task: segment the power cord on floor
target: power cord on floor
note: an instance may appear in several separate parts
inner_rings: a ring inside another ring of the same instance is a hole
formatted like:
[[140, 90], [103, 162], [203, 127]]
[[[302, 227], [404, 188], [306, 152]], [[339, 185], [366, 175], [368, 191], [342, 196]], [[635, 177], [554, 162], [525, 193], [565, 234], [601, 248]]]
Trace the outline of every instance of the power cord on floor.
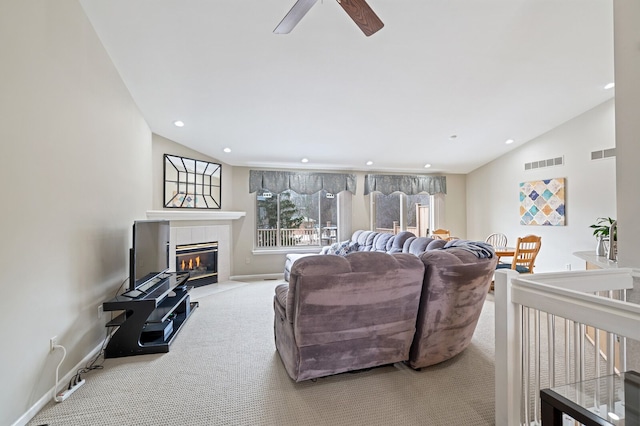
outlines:
[[[85, 367], [78, 369], [75, 375], [71, 379], [69, 383], [69, 387], [73, 386], [77, 383], [85, 379], [82, 379], [82, 375], [90, 372], [91, 371], [104, 368], [102, 364], [104, 361], [104, 351], [109, 340], [111, 327], [108, 327], [105, 338], [100, 349], [94, 358], [85, 365]], [[98, 362], [102, 357], [102, 362], [98, 363]]]
[[80, 382], [76, 382], [72, 387], [71, 383], [67, 388], [63, 390], [58, 393], [56, 391], [58, 386], [59, 376], [59, 369], [63, 362], [66, 357], [66, 348], [61, 345], [55, 345], [51, 348], [54, 350], [59, 348], [63, 350], [63, 355], [61, 359], [56, 368], [55, 380], [53, 392], [53, 398], [55, 402], [62, 402], [68, 398], [77, 389], [84, 384], [84, 379]]
[[56, 368], [55, 377], [54, 387], [53, 392], [53, 399], [57, 402], [62, 402], [62, 400], [57, 396], [56, 392], [58, 384], [59, 373], [59, 369], [63, 362], [66, 356], [66, 350], [63, 346], [59, 345], [55, 345], [51, 348], [54, 350], [58, 348], [61, 348], [63, 352], [63, 355], [61, 359]]
[[[63, 352], [62, 358], [56, 368], [55, 381], [53, 393], [53, 399], [57, 402], [62, 402], [72, 394], [76, 390], [86, 382], [81, 375], [97, 369], [103, 369], [102, 363], [97, 364], [98, 360], [103, 357], [105, 349], [110, 337], [110, 330], [114, 327], [107, 327], [107, 330], [105, 338], [99, 351], [93, 359], [82, 368], [78, 370], [68, 383], [67, 388], [58, 393], [56, 393], [59, 377], [59, 369], [63, 362], [66, 356], [66, 348], [61, 345], [56, 345], [52, 346], [53, 350], [60, 348]], [[120, 285], [116, 291], [116, 297], [128, 279], [128, 276]]]
[[62, 402], [66, 399], [81, 386], [84, 384], [84, 380], [79, 381], [75, 381], [72, 385], [71, 381], [67, 387], [67, 388], [57, 393], [56, 391], [58, 386], [59, 374], [59, 369], [63, 362], [66, 357], [66, 348], [61, 345], [53, 345], [52, 349], [54, 350], [59, 348], [63, 350], [63, 355], [61, 359], [56, 368], [55, 380], [53, 392], [53, 398], [55, 402]]

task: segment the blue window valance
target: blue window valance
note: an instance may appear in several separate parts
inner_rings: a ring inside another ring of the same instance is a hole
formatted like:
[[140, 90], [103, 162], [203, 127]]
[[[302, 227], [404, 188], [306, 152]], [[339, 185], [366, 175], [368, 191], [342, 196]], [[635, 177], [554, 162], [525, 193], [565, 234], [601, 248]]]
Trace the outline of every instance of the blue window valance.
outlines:
[[250, 170], [249, 185], [249, 192], [252, 193], [261, 190], [267, 190], [273, 193], [280, 193], [287, 190], [291, 190], [299, 194], [313, 194], [323, 190], [336, 194], [342, 191], [349, 191], [354, 194], [356, 193], [356, 175], [352, 174], [328, 173], [318, 173], [279, 171]]
[[365, 175], [365, 184], [364, 195], [368, 195], [372, 192], [377, 191], [387, 195], [397, 191], [402, 192], [408, 195], [415, 195], [421, 193], [427, 193], [433, 195], [439, 193], [446, 194], [446, 176], [403, 175]]

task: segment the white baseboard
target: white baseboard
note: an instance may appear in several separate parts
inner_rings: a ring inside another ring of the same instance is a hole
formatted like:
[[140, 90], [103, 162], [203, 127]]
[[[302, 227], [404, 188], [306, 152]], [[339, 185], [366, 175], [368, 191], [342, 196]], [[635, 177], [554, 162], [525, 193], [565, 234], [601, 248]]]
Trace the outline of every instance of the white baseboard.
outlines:
[[[58, 383], [65, 383], [69, 382], [79, 369], [83, 368], [87, 363], [97, 355], [102, 348], [104, 342], [100, 342], [100, 344], [87, 355], [63, 377], [44, 395], [19, 418], [11, 426], [24, 426], [36, 416], [40, 410], [42, 410], [53, 398], [54, 388], [58, 386]], [[53, 376], [55, 372], [51, 372], [52, 376]]]
[[245, 275], [241, 275], [231, 276], [229, 280], [238, 281], [244, 281], [267, 280], [284, 280], [284, 273], [275, 273], [273, 274], [267, 274]]

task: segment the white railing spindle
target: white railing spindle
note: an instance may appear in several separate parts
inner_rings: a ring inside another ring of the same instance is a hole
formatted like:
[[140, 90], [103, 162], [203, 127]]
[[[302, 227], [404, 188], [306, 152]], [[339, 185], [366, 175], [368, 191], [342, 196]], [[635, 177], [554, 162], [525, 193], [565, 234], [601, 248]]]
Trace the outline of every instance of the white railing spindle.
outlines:
[[[633, 288], [633, 276], [638, 276], [637, 272], [630, 269], [621, 268], [613, 270], [578, 271], [548, 274], [520, 275], [512, 270], [497, 271], [495, 275], [496, 365], [496, 426], [529, 425], [532, 418], [537, 424], [539, 417], [540, 360], [540, 311], [547, 314], [549, 341], [549, 386], [557, 385], [557, 376], [555, 372], [555, 317], [564, 318], [565, 340], [565, 382], [570, 383], [570, 371], [573, 367], [573, 380], [580, 381], [585, 378], [585, 325], [594, 328], [596, 371], [599, 375], [599, 330], [607, 330], [607, 372], [613, 374], [615, 357], [614, 346], [616, 335], [640, 340], [640, 305], [626, 302], [625, 289]], [[531, 413], [529, 395], [530, 371], [530, 308], [534, 313], [534, 393], [533, 413]], [[620, 291], [616, 299], [603, 297], [592, 293], [603, 291], [613, 296], [613, 290]], [[623, 353], [620, 353], [621, 365], [626, 366]], [[623, 337], [619, 343], [623, 352]], [[571, 342], [571, 330], [575, 334]], [[571, 345], [574, 353], [570, 354]]]

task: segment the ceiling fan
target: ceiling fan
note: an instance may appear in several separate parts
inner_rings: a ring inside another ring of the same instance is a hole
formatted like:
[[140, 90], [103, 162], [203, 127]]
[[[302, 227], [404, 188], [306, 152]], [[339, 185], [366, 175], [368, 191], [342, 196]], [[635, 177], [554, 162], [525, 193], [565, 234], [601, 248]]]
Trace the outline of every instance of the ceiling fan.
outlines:
[[[382, 28], [384, 24], [367, 3], [365, 0], [336, 0], [356, 24], [364, 33], [367, 37], [370, 36]], [[280, 34], [288, 34], [298, 23], [318, 0], [298, 0], [275, 29], [273, 33]]]

